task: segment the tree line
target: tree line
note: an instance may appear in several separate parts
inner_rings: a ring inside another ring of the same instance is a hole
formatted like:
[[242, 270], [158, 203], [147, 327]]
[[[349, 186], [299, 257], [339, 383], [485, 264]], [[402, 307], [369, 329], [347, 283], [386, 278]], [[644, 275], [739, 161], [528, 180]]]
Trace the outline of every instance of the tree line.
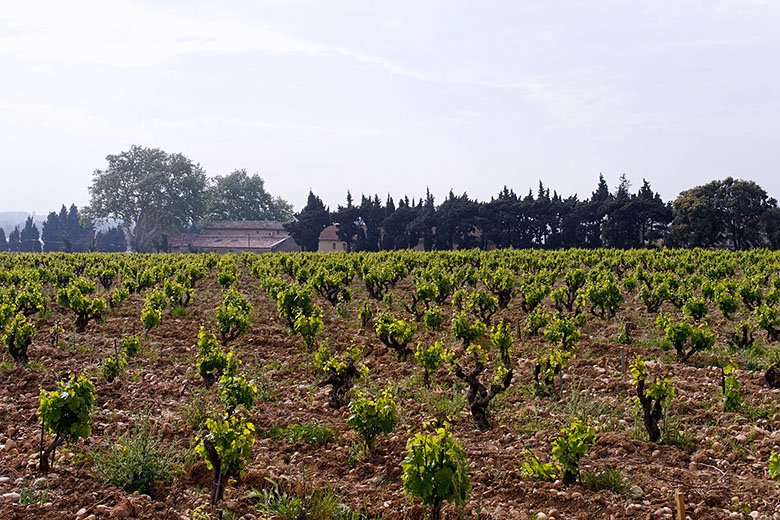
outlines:
[[429, 190], [424, 197], [416, 200], [405, 197], [396, 203], [389, 195], [383, 205], [378, 195], [362, 197], [358, 205], [348, 191], [345, 204], [332, 211], [310, 190], [306, 205], [286, 227], [298, 244], [306, 251], [317, 251], [320, 232], [332, 223], [338, 226], [337, 234], [350, 251], [374, 251], [413, 248], [419, 245], [426, 250], [509, 248], [559, 249], [564, 248], [640, 248], [660, 246], [747, 249], [758, 247], [780, 248], [780, 211], [775, 200], [753, 181], [736, 180], [730, 177], [684, 191], [672, 202], [664, 202], [646, 179], [635, 193], [624, 174], [614, 192], [610, 190], [601, 174], [597, 186], [588, 199], [580, 200], [577, 195], [564, 198], [540, 183], [535, 196], [532, 190], [522, 197], [506, 186], [488, 202], [480, 202], [464, 194], [458, 196], [451, 192], [437, 207]]
[[127, 250], [127, 243], [123, 231], [116, 227], [110, 227], [104, 231], [97, 231], [91, 223], [85, 223], [81, 218], [77, 207], [74, 203], [68, 210], [63, 204], [59, 212], [50, 211], [40, 233], [31, 215], [27, 218], [23, 227], [16, 226], [6, 238], [4, 230], [0, 227], [0, 251], [25, 252], [123, 252]]
[[[89, 204], [79, 212], [75, 205], [49, 214], [41, 236], [31, 218], [7, 237], [0, 229], [0, 250], [33, 251], [45, 250], [50, 251], [132, 250], [138, 252], [166, 251], [168, 234], [197, 231], [207, 220], [272, 220], [284, 222], [293, 239], [306, 251], [318, 251], [320, 232], [331, 224], [337, 225], [337, 234], [350, 251], [398, 250], [421, 246], [425, 251], [478, 248], [640, 248], [660, 246], [747, 249], [758, 247], [780, 248], [780, 212], [776, 200], [754, 181], [726, 178], [684, 191], [673, 201], [664, 201], [645, 179], [636, 191], [624, 174], [613, 191], [601, 174], [591, 195], [581, 200], [578, 195], [563, 197], [540, 182], [537, 190], [523, 196], [506, 186], [487, 202], [451, 192], [438, 206], [429, 190], [420, 198], [362, 195], [359, 204], [348, 191], [345, 204], [332, 211], [310, 190], [306, 206], [296, 213], [288, 202], [267, 192], [262, 177], [240, 168], [225, 176], [207, 177], [203, 168], [182, 154], [170, 154], [160, 149], [133, 146], [128, 150], [106, 157], [107, 168], [94, 171]], [[95, 233], [95, 225], [116, 222], [119, 228]]]

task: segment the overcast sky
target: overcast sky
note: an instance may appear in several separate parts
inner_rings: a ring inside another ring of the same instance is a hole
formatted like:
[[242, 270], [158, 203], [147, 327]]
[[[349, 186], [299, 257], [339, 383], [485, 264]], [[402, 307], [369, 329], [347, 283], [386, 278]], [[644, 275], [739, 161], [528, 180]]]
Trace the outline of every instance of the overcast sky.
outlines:
[[561, 1], [289, 0], [226, 2], [108, 0], [51, 2], [1, 0], [0, 19], [0, 211], [20, 210], [44, 213], [69, 203], [86, 204], [93, 170], [106, 167], [105, 156], [126, 150], [133, 144], [184, 153], [214, 177], [241, 168], [261, 174], [269, 190], [301, 208], [310, 187], [331, 207], [343, 202], [348, 188], [358, 200], [361, 192], [421, 197], [429, 185], [439, 203], [450, 188], [486, 201], [506, 184], [522, 194], [542, 181], [562, 194], [591, 195], [601, 171], [613, 188], [622, 172], [638, 187], [644, 177], [669, 200], [681, 190], [729, 175], [754, 180], [780, 199], [780, 2], [770, 0], [702, 1]]

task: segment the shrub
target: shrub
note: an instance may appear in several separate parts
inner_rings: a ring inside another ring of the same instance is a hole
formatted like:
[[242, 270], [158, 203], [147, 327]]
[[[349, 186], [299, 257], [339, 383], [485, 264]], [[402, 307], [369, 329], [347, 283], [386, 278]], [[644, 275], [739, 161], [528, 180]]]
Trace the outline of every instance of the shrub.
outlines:
[[404, 493], [412, 500], [419, 497], [423, 505], [431, 505], [431, 519], [438, 520], [443, 502], [452, 502], [462, 509], [471, 490], [465, 453], [457, 440], [453, 438], [446, 425], [430, 433], [418, 433], [407, 442], [407, 455], [402, 464]]
[[559, 315], [553, 319], [544, 332], [544, 335], [547, 340], [557, 345], [564, 350], [569, 349], [573, 349], [580, 336], [580, 331], [574, 319]]
[[222, 345], [226, 347], [228, 343], [249, 330], [249, 316], [253, 309], [244, 296], [236, 288], [232, 288], [225, 292], [222, 304], [216, 308], [216, 317]]
[[153, 494], [160, 486], [169, 484], [172, 480], [172, 465], [176, 459], [174, 448], [164, 449], [162, 443], [162, 435], [154, 432], [154, 427], [148, 415], [137, 418], [131, 432], [124, 435], [110, 445], [108, 450], [97, 454], [94, 461], [95, 472], [99, 478], [116, 486], [120, 486], [128, 493], [138, 492], [144, 494]]
[[18, 313], [7, 327], [3, 336], [3, 341], [6, 345], [11, 356], [17, 365], [27, 365], [29, 360], [28, 353], [28, 348], [32, 341], [34, 335], [35, 329], [34, 323], [28, 322], [23, 314]]
[[323, 327], [323, 321], [321, 317], [321, 312], [319, 308], [315, 306], [316, 312], [309, 316], [299, 313], [295, 320], [293, 329], [296, 334], [301, 336], [307, 349], [310, 349], [315, 343], [317, 334], [319, 334]]
[[579, 461], [586, 454], [588, 450], [595, 442], [596, 437], [595, 430], [591, 427], [576, 419], [569, 428], [562, 431], [561, 436], [553, 442], [552, 449], [552, 455], [561, 465], [563, 469], [563, 480], [564, 484], [573, 484], [579, 476]]
[[542, 308], [538, 308], [527, 314], [525, 322], [525, 327], [530, 336], [536, 336], [539, 332], [542, 329], [550, 323], [552, 316]]
[[488, 407], [493, 398], [508, 388], [513, 378], [513, 369], [510, 358], [509, 352], [513, 339], [508, 327], [505, 323], [501, 323], [490, 336], [490, 347], [495, 347], [498, 351], [493, 356], [494, 374], [490, 382], [482, 382], [481, 377], [490, 359], [491, 348], [486, 348], [478, 343], [471, 344], [465, 349], [468, 356], [458, 359], [453, 352], [444, 352], [444, 358], [453, 368], [456, 376], [469, 385], [469, 390], [467, 395], [473, 419], [480, 430], [486, 430], [490, 428], [490, 424], [487, 414]]
[[112, 383], [116, 378], [120, 376], [124, 368], [127, 364], [125, 357], [121, 353], [113, 357], [109, 356], [103, 362], [101, 368], [101, 374], [107, 382]]
[[42, 423], [42, 429], [55, 435], [55, 439], [44, 449], [42, 440], [40, 456], [40, 471], [49, 471], [49, 456], [53, 464], [56, 448], [60, 446], [65, 442], [75, 442], [80, 438], [87, 438], [91, 433], [91, 420], [90, 413], [94, 400], [95, 385], [88, 379], [82, 376], [77, 379], [72, 376], [67, 382], [59, 381], [54, 391], [48, 391], [41, 389], [38, 416]]
[[441, 310], [437, 308], [432, 308], [427, 310], [423, 316], [423, 320], [425, 324], [428, 328], [434, 329], [438, 329], [441, 325], [443, 321]]
[[147, 337], [149, 332], [154, 328], [161, 325], [162, 321], [162, 311], [149, 302], [147, 301], [142, 309], [141, 318], [141, 322], [144, 327], [144, 337]]
[[543, 463], [535, 456], [529, 452], [525, 452], [525, 461], [521, 465], [521, 473], [525, 476], [531, 477], [538, 481], [547, 481], [552, 480], [558, 476], [559, 472], [559, 467], [552, 463]]
[[468, 307], [471, 312], [478, 317], [489, 327], [491, 323], [491, 318], [497, 311], [499, 307], [497, 298], [489, 293], [481, 290], [472, 292], [468, 300]]
[[137, 336], [127, 336], [122, 339], [120, 348], [124, 352], [126, 356], [131, 357], [136, 356], [140, 351], [140, 342]]
[[359, 317], [361, 324], [361, 328], [365, 329], [373, 318], [373, 310], [370, 303], [366, 302], [360, 309], [359, 313]]
[[376, 319], [376, 325], [375, 330], [381, 342], [391, 349], [395, 351], [399, 360], [404, 361], [412, 351], [407, 344], [412, 341], [416, 330], [415, 324], [404, 320], [397, 320], [387, 314], [379, 314]]
[[659, 381], [657, 377], [646, 389], [647, 371], [646, 363], [637, 354], [634, 361], [630, 366], [631, 373], [636, 388], [637, 396], [634, 402], [642, 411], [643, 422], [651, 442], [658, 442], [661, 434], [658, 424], [663, 415], [663, 411], [669, 404], [674, 394], [673, 384], [666, 378]]
[[[198, 340], [198, 354], [196, 360], [196, 366], [203, 380], [206, 387], [210, 387], [222, 374], [228, 366], [228, 356], [221, 349], [214, 334], [209, 335], [202, 325], [199, 333]], [[232, 351], [229, 358], [232, 359]]]
[[109, 301], [109, 306], [113, 309], [119, 306], [121, 303], [129, 298], [130, 291], [124, 287], [116, 288], [111, 294]]
[[431, 345], [427, 343], [418, 342], [417, 348], [415, 352], [415, 358], [422, 367], [424, 371], [423, 381], [426, 388], [430, 388], [430, 374], [438, 368], [443, 360], [444, 347], [438, 341]]
[[350, 348], [342, 357], [337, 356], [323, 344], [315, 354], [315, 363], [318, 369], [324, 373], [325, 377], [317, 386], [332, 386], [328, 399], [330, 408], [339, 409], [347, 403], [347, 394], [354, 385], [356, 380], [367, 375], [368, 369], [363, 365], [357, 365], [361, 355], [360, 349], [354, 347]]
[[75, 322], [76, 332], [83, 332], [90, 321], [101, 321], [106, 308], [106, 304], [104, 300], [98, 297], [92, 298], [87, 297], [95, 290], [95, 284], [79, 278], [67, 287], [60, 290], [57, 297], [57, 303], [72, 310], [76, 317]]
[[695, 298], [690, 298], [684, 304], [683, 308], [684, 314], [697, 322], [701, 321], [707, 314], [709, 310], [707, 303], [701, 299]]
[[723, 376], [722, 387], [722, 391], [724, 399], [724, 410], [727, 412], [735, 412], [742, 408], [742, 397], [740, 393], [740, 386], [736, 376], [737, 365], [732, 359], [729, 364], [723, 369], [722, 378]]
[[769, 469], [770, 477], [777, 481], [780, 486], [780, 454], [773, 451], [770, 455], [768, 467]]
[[241, 415], [237, 414], [220, 419], [206, 418], [207, 435], [201, 437], [195, 451], [205, 459], [208, 467], [214, 471], [214, 484], [211, 504], [216, 505], [223, 497], [225, 478], [235, 475], [244, 467], [248, 460], [255, 440], [254, 434], [255, 430], [253, 423], [246, 421]]
[[457, 316], [453, 317], [452, 322], [451, 331], [454, 338], [462, 341], [464, 346], [467, 347], [473, 342], [482, 337], [486, 334], [487, 328], [485, 324], [478, 319], [472, 324], [468, 317], [465, 313], [461, 312]]
[[591, 283], [586, 292], [587, 298], [591, 305], [591, 311], [594, 315], [604, 319], [614, 317], [624, 299], [619, 287], [611, 275], [601, 274]]
[[243, 376], [231, 373], [226, 373], [220, 378], [219, 385], [219, 396], [224, 405], [228, 415], [232, 415], [238, 406], [243, 406], [245, 410], [250, 411], [258, 395], [258, 389], [253, 381], [248, 381]]
[[390, 389], [386, 388], [381, 395], [373, 399], [362, 393], [358, 393], [349, 405], [350, 414], [347, 420], [347, 425], [356, 430], [363, 440], [366, 453], [374, 453], [376, 438], [381, 433], [388, 434], [392, 432], [399, 420], [397, 409]]

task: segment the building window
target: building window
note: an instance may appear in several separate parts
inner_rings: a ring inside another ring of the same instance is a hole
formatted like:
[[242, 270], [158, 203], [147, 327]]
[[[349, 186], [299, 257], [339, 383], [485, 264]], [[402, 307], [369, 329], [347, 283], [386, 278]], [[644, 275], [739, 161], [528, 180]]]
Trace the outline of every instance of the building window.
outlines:
[[332, 243], [332, 249], [335, 250], [336, 248], [336, 243], [334, 243], [336, 242]]

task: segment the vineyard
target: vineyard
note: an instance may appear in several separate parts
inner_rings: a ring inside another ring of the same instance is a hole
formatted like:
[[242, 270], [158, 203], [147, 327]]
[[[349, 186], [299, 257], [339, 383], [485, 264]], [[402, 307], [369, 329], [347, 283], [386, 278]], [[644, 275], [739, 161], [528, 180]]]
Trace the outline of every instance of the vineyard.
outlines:
[[339, 519], [400, 518], [544, 519], [673, 518], [676, 493], [683, 493], [689, 518], [780, 519], [780, 254], [763, 250], [741, 253], [697, 250], [609, 250], [416, 252], [238, 255], [0, 254], [0, 518], [5, 519]]

